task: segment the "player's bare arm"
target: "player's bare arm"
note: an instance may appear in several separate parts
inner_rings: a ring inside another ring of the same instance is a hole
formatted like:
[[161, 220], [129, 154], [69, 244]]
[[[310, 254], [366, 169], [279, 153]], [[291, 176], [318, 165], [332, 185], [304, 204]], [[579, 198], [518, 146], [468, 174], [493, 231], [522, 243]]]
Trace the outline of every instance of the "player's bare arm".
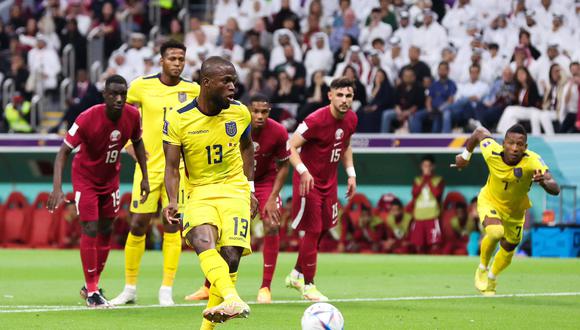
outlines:
[[353, 153], [352, 148], [349, 140], [349, 144], [342, 156], [342, 162], [345, 169], [347, 173], [348, 178], [347, 183], [347, 191], [346, 196], [349, 200], [353, 197], [356, 192], [356, 174], [354, 166]]
[[50, 194], [47, 204], [48, 211], [52, 213], [65, 199], [64, 194], [62, 190], [62, 174], [64, 166], [72, 150], [69, 146], [63, 143], [56, 157], [55, 161], [53, 179], [53, 190]]
[[485, 127], [480, 127], [475, 130], [467, 141], [465, 149], [463, 153], [456, 155], [455, 159], [455, 163], [450, 165], [450, 167], [460, 170], [466, 167], [469, 163], [469, 159], [475, 148], [483, 139], [487, 138], [491, 138], [491, 134]]
[[141, 170], [142, 175], [142, 179], [140, 185], [141, 190], [140, 195], [141, 196], [140, 201], [142, 204], [146, 201], [150, 191], [148, 176], [147, 167], [147, 162], [145, 150], [144, 145], [142, 138], [137, 139], [139, 140], [133, 140], [131, 145], [133, 150], [135, 154], [135, 158]]
[[560, 191], [560, 188], [558, 184], [549, 172], [547, 171], [543, 173], [540, 169], [535, 171], [533, 178], [532, 177], [533, 182], [537, 182], [548, 194], [555, 195], [559, 195]]
[[302, 147], [306, 142], [306, 141], [300, 133], [296, 132], [291, 136], [290, 142], [290, 152], [291, 150], [290, 162], [295, 169], [300, 173], [300, 196], [306, 196], [314, 186], [314, 180], [312, 176], [302, 161], [299, 154], [298, 149]]
[[271, 221], [274, 225], [278, 226], [280, 222], [281, 215], [277, 205], [277, 199], [284, 184], [288, 175], [289, 169], [289, 160], [285, 160], [277, 162], [277, 166], [278, 170], [274, 183], [272, 191], [266, 203], [265, 207], [265, 211], [268, 216], [268, 220]]
[[243, 163], [243, 168], [244, 174], [251, 183], [252, 188], [251, 195], [251, 218], [254, 219], [257, 213], [258, 207], [258, 201], [254, 194], [253, 182], [254, 180], [254, 148], [252, 139], [251, 134], [243, 134], [240, 140], [240, 149], [242, 157]]
[[167, 206], [163, 211], [163, 213], [168, 222], [175, 224], [179, 223], [179, 218], [175, 216], [178, 212], [178, 193], [180, 176], [179, 175], [180, 147], [168, 143], [164, 143], [163, 146], [165, 157], [165, 175], [164, 180], [169, 202]]

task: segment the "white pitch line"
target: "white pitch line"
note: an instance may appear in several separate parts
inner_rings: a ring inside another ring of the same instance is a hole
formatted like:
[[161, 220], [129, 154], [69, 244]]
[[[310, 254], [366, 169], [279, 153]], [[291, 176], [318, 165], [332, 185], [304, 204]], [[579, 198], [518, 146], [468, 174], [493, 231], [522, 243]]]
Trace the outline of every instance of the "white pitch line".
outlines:
[[[441, 300], [468, 299], [476, 299], [481, 298], [485, 299], [506, 298], [552, 297], [580, 296], [580, 292], [559, 292], [557, 293], [526, 293], [504, 294], [499, 294], [491, 297], [479, 295], [461, 295], [439, 296], [420, 296], [398, 297], [368, 298], [356, 298], [334, 299], [329, 300], [329, 302], [339, 303], [346, 302], [373, 302], [396, 301], [418, 301]], [[0, 305], [0, 308], [20, 308], [22, 309], [4, 310], [0, 309], [0, 314], [5, 313], [28, 313], [51, 312], [74, 311], [114, 310], [125, 309], [167, 308], [182, 307], [203, 307], [207, 305], [204, 301], [203, 303], [179, 304], [172, 306], [150, 305], [131, 305], [119, 306], [109, 309], [90, 309], [84, 306], [67, 306], [45, 305], [22, 305], [18, 306], [10, 305]], [[312, 302], [304, 300], [281, 300], [277, 301], [273, 301], [272, 304], [306, 304]], [[247, 303], [251, 305], [257, 305], [257, 302], [252, 301]]]

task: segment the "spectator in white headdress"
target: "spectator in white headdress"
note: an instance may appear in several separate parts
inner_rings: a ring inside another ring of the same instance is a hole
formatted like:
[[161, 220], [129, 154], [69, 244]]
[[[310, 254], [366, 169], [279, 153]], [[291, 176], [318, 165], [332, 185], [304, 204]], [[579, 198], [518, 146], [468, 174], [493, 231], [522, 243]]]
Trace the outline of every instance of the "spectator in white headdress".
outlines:
[[274, 32], [273, 41], [274, 46], [270, 55], [269, 69], [273, 71], [276, 66], [285, 62], [284, 49], [285, 45], [291, 45], [294, 49], [294, 57], [296, 62], [302, 62], [302, 52], [301, 48], [296, 39], [294, 34], [290, 30], [286, 29], [279, 29]]
[[306, 52], [304, 63], [306, 69], [307, 77], [312, 77], [314, 73], [319, 70], [323, 70], [327, 74], [329, 74], [332, 68], [333, 60], [333, 54], [330, 48], [327, 35], [322, 32], [318, 32], [313, 35], [312, 40], [312, 48]]

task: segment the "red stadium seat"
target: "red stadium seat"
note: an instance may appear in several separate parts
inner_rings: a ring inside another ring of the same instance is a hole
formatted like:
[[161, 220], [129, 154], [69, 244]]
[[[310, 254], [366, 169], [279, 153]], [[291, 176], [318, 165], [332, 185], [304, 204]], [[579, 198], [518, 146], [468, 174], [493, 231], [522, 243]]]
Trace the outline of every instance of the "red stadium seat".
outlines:
[[[55, 220], [54, 240], [58, 248], [73, 248], [78, 246], [81, 230], [80, 223], [77, 215], [76, 214], [76, 207], [72, 204], [68, 204], [62, 203], [54, 214]], [[74, 201], [74, 193], [68, 193], [65, 198], [70, 201]]]
[[447, 194], [444, 200], [443, 205], [443, 210], [446, 210], [451, 208], [455, 208], [455, 205], [459, 203], [463, 203], [467, 205], [466, 199], [465, 198], [461, 193], [454, 191], [452, 191]]
[[0, 241], [4, 247], [13, 247], [24, 246], [26, 242], [26, 229], [28, 226], [29, 215], [28, 217], [29, 207], [27, 200], [21, 192], [12, 192], [8, 197], [3, 208], [3, 213], [0, 217]]
[[45, 248], [53, 246], [55, 239], [55, 233], [54, 229], [58, 222], [57, 222], [54, 214], [49, 212], [47, 208], [49, 193], [45, 192], [41, 192], [36, 198], [30, 208], [30, 225], [28, 229], [28, 238], [27, 236], [28, 245], [33, 248]]

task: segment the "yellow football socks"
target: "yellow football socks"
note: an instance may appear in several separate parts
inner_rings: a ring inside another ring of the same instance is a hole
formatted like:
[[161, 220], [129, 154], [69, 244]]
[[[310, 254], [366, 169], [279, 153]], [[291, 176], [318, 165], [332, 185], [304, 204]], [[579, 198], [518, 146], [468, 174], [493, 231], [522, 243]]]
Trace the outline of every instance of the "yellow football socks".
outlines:
[[141, 259], [144, 253], [145, 249], [145, 235], [141, 236], [136, 236], [129, 232], [126, 242], [125, 249], [125, 284], [134, 286], [137, 284], [137, 280]]
[[[210, 308], [218, 305], [223, 302], [223, 297], [220, 295], [215, 286], [211, 285], [209, 292], [209, 297], [208, 302], [206, 308]], [[217, 324], [211, 322], [204, 318], [201, 325], [200, 330], [210, 330], [214, 329]], [[235, 273], [229, 273], [232, 283], [235, 285], [237, 281], [237, 272]]]
[[163, 275], [162, 286], [172, 287], [177, 269], [182, 248], [181, 235], [179, 231], [178, 232], [172, 233], [165, 232], [163, 236], [163, 244], [162, 248], [163, 258]]
[[496, 248], [499, 241], [504, 235], [504, 229], [502, 225], [489, 225], [485, 227], [486, 236], [482, 240], [481, 244], [480, 263], [486, 267], [488, 266], [491, 259], [492, 255]]
[[503, 247], [500, 246], [499, 250], [496, 254], [491, 268], [490, 277], [494, 278], [498, 276], [502, 271], [508, 267], [511, 263], [515, 250], [510, 251], [506, 251]]
[[209, 280], [213, 288], [215, 286], [221, 297], [227, 297], [231, 295], [237, 296], [238, 294], [232, 281], [229, 274], [229, 267], [225, 261], [216, 249], [209, 249], [199, 254], [200, 264], [205, 277]]

